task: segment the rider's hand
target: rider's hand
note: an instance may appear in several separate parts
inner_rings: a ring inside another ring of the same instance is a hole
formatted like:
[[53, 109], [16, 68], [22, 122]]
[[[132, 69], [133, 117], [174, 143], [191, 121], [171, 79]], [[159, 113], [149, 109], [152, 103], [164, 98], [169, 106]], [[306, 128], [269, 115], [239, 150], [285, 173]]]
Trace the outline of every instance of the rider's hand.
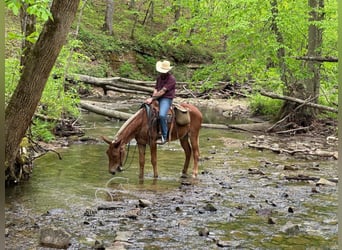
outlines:
[[151, 96], [149, 99], [148, 97], [145, 101], [146, 104], [151, 104], [153, 100], [153, 99]]

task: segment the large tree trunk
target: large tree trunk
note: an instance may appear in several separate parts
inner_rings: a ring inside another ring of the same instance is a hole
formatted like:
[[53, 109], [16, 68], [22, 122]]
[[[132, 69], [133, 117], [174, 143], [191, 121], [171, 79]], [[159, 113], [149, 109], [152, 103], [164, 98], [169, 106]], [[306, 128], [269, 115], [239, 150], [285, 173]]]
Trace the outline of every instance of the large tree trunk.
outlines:
[[17, 87], [14, 92], [5, 110], [5, 164], [6, 170], [10, 170], [11, 177], [15, 179], [13, 168], [19, 145], [29, 126], [37, 106], [41, 98], [47, 80], [62, 47], [66, 41], [70, 26], [75, 17], [80, 0], [54, 0], [51, 7], [51, 12], [54, 20], [49, 19], [44, 25], [43, 29], [36, 43], [29, 54]]
[[[319, 96], [320, 80], [320, 68], [321, 62], [312, 60], [303, 63], [303, 72], [307, 72], [306, 79], [302, 80], [288, 79], [286, 80], [293, 82], [290, 84], [286, 84], [285, 95], [286, 95], [300, 99], [305, 100], [309, 99], [316, 104]], [[322, 29], [314, 22], [319, 22], [323, 20], [324, 14], [323, 10], [324, 6], [324, 0], [308, 0], [308, 4], [311, 10], [309, 14], [309, 19], [310, 23], [308, 29], [308, 46], [307, 57], [321, 57], [322, 33]], [[286, 101], [280, 111], [279, 118], [288, 117], [287, 122], [299, 125], [300, 126], [309, 126], [316, 117], [315, 109], [305, 106], [297, 108], [298, 105], [292, 102], [288, 102]]]

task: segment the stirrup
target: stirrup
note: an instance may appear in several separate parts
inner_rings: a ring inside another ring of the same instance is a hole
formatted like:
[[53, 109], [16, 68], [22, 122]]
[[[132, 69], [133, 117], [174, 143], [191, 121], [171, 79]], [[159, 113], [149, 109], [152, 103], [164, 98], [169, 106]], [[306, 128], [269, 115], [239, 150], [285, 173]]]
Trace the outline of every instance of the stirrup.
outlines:
[[160, 145], [162, 145], [166, 143], [167, 141], [167, 139], [166, 141], [162, 135], [161, 138], [156, 140], [156, 143]]

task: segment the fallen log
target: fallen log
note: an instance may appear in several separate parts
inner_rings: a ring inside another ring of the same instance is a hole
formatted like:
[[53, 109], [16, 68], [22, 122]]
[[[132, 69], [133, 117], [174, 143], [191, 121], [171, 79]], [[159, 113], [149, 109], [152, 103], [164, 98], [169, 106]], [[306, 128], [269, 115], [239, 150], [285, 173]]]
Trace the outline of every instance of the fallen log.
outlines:
[[202, 123], [201, 127], [209, 128], [214, 129], [229, 129], [229, 126], [228, 125], [220, 124], [208, 124]]
[[[132, 114], [114, 110], [113, 109], [109, 110], [90, 103], [91, 102], [85, 101], [81, 101], [80, 103], [80, 107], [94, 113], [112, 118], [114, 118], [122, 120], [126, 120], [132, 116]], [[202, 127], [214, 129], [231, 129], [230, 125], [218, 124], [208, 124], [202, 123]]]
[[85, 109], [94, 113], [98, 114], [112, 118], [120, 119], [121, 120], [126, 120], [128, 119], [133, 115], [131, 114], [119, 111], [114, 110], [110, 110], [106, 109], [100, 107], [89, 103], [90, 102], [81, 101], [80, 104], [81, 108]]
[[301, 57], [296, 57], [296, 60], [314, 61], [319, 62], [338, 62], [338, 58], [336, 57], [328, 56], [324, 57], [316, 56], [299, 56]]
[[279, 99], [294, 102], [306, 105], [307, 106], [308, 106], [319, 109], [324, 110], [335, 113], [338, 113], [338, 109], [322, 105], [313, 103], [311, 102], [307, 102], [304, 100], [303, 100], [296, 98], [287, 96], [283, 96], [273, 93], [261, 91], [260, 92], [261, 95], [269, 97], [273, 99]]
[[153, 88], [151, 85], [152, 81], [140, 81], [123, 78], [119, 77], [101, 78], [94, 77], [86, 75], [79, 74], [75, 74], [73, 75], [69, 75], [65, 78], [69, 81], [73, 81], [78, 82], [78, 81], [98, 87], [100, 87], [106, 90], [118, 91], [119, 90], [123, 91], [124, 90], [133, 90], [140, 91], [144, 94], [149, 94], [153, 92]]

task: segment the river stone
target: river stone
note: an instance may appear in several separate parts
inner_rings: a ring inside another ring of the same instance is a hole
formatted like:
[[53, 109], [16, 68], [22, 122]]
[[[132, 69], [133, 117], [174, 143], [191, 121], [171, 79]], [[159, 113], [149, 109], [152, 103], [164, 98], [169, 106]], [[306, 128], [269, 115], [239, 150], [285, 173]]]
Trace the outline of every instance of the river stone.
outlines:
[[282, 232], [289, 235], [296, 235], [298, 234], [300, 230], [299, 225], [294, 224], [290, 221], [286, 223], [280, 230]]
[[62, 249], [67, 249], [70, 244], [71, 234], [70, 234], [63, 229], [54, 227], [55, 226], [52, 226], [47, 228], [43, 228], [40, 233], [40, 243], [45, 246]]
[[139, 206], [143, 208], [151, 206], [153, 203], [151, 201], [144, 199], [139, 199]]
[[329, 186], [336, 186], [336, 183], [335, 183], [323, 178], [320, 178], [318, 182], [317, 181], [316, 186], [324, 185]]
[[208, 228], [201, 228], [199, 231], [199, 236], [208, 236], [209, 235], [209, 231]]
[[130, 238], [133, 234], [133, 232], [131, 231], [118, 231], [116, 234], [115, 240], [113, 241], [128, 242]]
[[217, 211], [217, 208], [213, 205], [210, 203], [206, 204], [207, 205], [203, 208], [207, 211], [213, 212]]

